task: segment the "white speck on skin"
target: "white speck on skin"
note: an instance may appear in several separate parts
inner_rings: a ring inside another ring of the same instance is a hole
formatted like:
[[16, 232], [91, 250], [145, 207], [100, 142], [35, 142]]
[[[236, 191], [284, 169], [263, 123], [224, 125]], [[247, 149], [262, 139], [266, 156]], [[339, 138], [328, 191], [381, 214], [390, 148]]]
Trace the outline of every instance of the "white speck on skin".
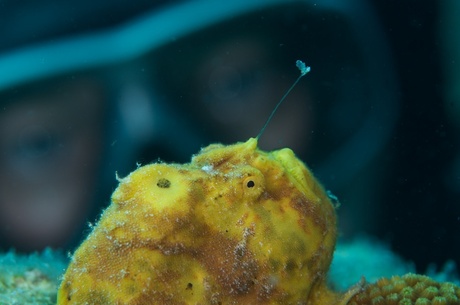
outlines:
[[204, 165], [201, 169], [206, 172], [209, 173], [211, 173], [213, 170], [213, 166], [211, 165]]

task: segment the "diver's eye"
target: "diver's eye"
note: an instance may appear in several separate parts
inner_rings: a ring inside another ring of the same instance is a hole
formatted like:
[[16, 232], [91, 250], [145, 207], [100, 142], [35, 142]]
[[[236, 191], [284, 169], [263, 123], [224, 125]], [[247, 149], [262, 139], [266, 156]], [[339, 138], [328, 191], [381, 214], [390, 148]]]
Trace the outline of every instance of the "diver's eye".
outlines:
[[253, 180], [249, 180], [248, 182], [247, 180], [246, 186], [249, 188], [251, 188], [255, 186], [255, 182]]

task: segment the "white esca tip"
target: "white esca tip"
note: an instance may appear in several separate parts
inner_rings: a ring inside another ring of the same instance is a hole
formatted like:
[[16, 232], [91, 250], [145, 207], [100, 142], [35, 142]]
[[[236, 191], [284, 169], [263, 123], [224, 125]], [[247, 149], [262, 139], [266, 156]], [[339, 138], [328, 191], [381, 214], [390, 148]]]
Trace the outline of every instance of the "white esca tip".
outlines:
[[311, 68], [310, 66], [306, 66], [304, 62], [300, 60], [297, 60], [296, 63], [297, 68], [300, 70], [301, 74], [301, 76], [303, 76], [309, 72], [310, 72]]

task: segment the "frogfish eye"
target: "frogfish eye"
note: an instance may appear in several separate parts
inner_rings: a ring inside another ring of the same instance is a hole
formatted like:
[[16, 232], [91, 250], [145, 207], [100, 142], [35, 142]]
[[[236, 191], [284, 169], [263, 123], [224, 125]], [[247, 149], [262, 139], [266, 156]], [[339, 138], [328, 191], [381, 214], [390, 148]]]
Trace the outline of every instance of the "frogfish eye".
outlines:
[[251, 188], [255, 186], [255, 182], [253, 180], [249, 180], [248, 182], [247, 180], [246, 186], [249, 188]]

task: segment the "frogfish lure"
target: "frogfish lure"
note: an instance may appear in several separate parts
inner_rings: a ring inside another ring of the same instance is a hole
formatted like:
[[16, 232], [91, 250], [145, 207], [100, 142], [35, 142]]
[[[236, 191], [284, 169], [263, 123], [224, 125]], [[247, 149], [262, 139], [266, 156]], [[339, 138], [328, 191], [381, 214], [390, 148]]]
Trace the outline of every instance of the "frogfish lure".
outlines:
[[309, 72], [310, 72], [311, 68], [310, 66], [306, 66], [304, 62], [300, 60], [297, 60], [296, 63], [297, 68], [301, 71], [300, 75], [283, 96], [277, 104], [271, 113], [264, 125], [259, 133], [256, 138], [259, 139], [265, 130], [274, 115], [279, 107], [288, 95], [297, 84], [301, 78], [307, 74]]
[[[72, 304], [232, 304], [385, 305], [447, 305], [460, 304], [460, 288], [451, 283], [439, 283], [425, 276], [412, 274], [380, 280], [375, 283], [367, 283], [363, 280], [345, 292], [335, 291], [327, 286], [327, 274], [332, 258], [337, 236], [335, 209], [327, 194], [303, 162], [288, 148], [267, 152], [257, 149], [257, 138], [251, 138], [247, 141], [230, 145], [212, 144], [203, 149], [186, 164], [154, 163], [140, 167], [126, 177], [119, 180], [119, 185], [111, 197], [111, 203], [87, 238], [74, 253], [60, 285], [57, 300], [58, 305]], [[303, 62], [297, 61], [301, 74], [296, 82], [310, 70]]]

